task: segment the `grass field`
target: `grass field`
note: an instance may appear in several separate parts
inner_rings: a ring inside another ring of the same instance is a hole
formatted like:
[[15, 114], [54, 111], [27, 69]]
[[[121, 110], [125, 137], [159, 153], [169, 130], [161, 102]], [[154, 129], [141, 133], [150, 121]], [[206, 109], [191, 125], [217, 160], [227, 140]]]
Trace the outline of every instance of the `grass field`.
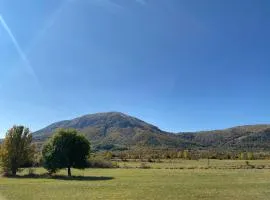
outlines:
[[[154, 169], [205, 169], [209, 168], [216, 169], [232, 169], [247, 168], [253, 166], [258, 169], [267, 168], [265, 169], [270, 169], [270, 161], [268, 160], [254, 160], [248, 161], [249, 166], [247, 166], [247, 164], [245, 160], [223, 160], [213, 159], [208, 161], [207, 159], [193, 160], [171, 159], [169, 160], [160, 160], [160, 162], [151, 162], [153, 163], [146, 162], [146, 165], [149, 166]], [[118, 162], [119, 167], [130, 168], [138, 168], [141, 166], [141, 162], [139, 160], [135, 161], [131, 160], [127, 162]]]
[[[160, 163], [160, 169], [154, 167], [156, 163], [151, 165], [152, 169], [135, 169], [137, 168], [127, 169], [122, 168], [116, 169], [101, 169], [73, 170], [73, 175], [82, 176], [85, 178], [67, 180], [61, 176], [57, 179], [39, 177], [35, 178], [0, 178], [0, 199], [12, 200], [51, 199], [118, 199], [155, 199], [159, 200], [169, 199], [192, 200], [202, 199], [219, 200], [229, 200], [263, 199], [267, 200], [270, 199], [270, 169], [202, 169], [198, 168], [194, 169], [170, 169], [167, 167], [171, 163]], [[40, 168], [35, 171], [40, 174], [45, 173], [44, 169]], [[268, 161], [255, 161], [253, 163], [266, 164]], [[184, 161], [191, 166], [194, 161]], [[65, 171], [61, 171], [59, 175], [67, 174]], [[220, 165], [222, 165], [222, 161], [217, 161]], [[26, 169], [21, 174], [27, 173]], [[184, 164], [179, 161], [182, 166]]]

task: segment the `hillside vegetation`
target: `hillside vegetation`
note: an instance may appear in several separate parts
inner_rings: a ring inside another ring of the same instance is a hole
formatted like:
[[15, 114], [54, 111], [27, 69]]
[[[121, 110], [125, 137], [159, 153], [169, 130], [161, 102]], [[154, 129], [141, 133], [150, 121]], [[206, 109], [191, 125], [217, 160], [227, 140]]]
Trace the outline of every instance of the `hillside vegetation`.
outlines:
[[184, 140], [187, 140], [191, 142], [196, 142], [207, 148], [225, 149], [240, 150], [244, 150], [248, 151], [252, 150], [256, 150], [260, 151], [269, 150], [270, 146], [270, 125], [249, 125], [245, 126], [241, 126], [227, 129], [223, 130], [218, 130], [201, 132], [193, 133], [181, 133], [177, 135]]
[[43, 141], [52, 136], [55, 130], [62, 128], [71, 128], [79, 130], [82, 133], [90, 140], [94, 147], [101, 149], [127, 149], [131, 148], [135, 146], [148, 147], [159, 147], [163, 148], [172, 147], [176, 148], [179, 147], [186, 148], [193, 145], [192, 143], [183, 140], [175, 134], [165, 132], [154, 126], [136, 118], [126, 115], [122, 113], [114, 112], [110, 112], [108, 113], [99, 113], [90, 115], [86, 115], [72, 120], [68, 120], [55, 123], [41, 130], [34, 133], [34, 139], [37, 141]]
[[255, 150], [262, 151], [270, 150], [270, 125], [264, 125], [242, 126], [221, 130], [187, 133], [169, 133], [161, 130], [157, 127], [138, 119], [119, 112], [110, 112], [106, 113], [100, 113], [87, 115], [74, 119], [57, 122], [34, 133], [34, 141], [41, 143], [53, 135], [54, 131], [60, 128], [71, 128], [76, 129], [85, 135], [91, 142], [95, 149], [114, 150], [120, 150], [131, 149], [136, 147], [145, 148], [167, 148], [190, 149], [211, 149], [222, 150], [226, 149], [251, 151]]

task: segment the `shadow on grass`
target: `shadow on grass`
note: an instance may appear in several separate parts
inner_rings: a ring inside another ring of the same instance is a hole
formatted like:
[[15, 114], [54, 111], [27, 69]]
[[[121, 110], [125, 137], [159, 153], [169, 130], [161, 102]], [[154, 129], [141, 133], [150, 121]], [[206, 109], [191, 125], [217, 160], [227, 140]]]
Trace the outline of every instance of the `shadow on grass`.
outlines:
[[69, 180], [84, 181], [100, 181], [111, 180], [115, 178], [113, 177], [106, 177], [100, 176], [102, 177], [94, 176], [70, 176], [72, 177], [64, 176], [54, 176], [50, 177], [53, 179], [64, 180]]
[[70, 177], [62, 175], [58, 175], [40, 174], [32, 174], [30, 175], [23, 175], [9, 176], [5, 176], [3, 177], [12, 178], [22, 178], [35, 179], [49, 179], [64, 180], [73, 181], [71, 180], [78, 181], [102, 181], [111, 180], [115, 178], [113, 177], [95, 176], [72, 176]]

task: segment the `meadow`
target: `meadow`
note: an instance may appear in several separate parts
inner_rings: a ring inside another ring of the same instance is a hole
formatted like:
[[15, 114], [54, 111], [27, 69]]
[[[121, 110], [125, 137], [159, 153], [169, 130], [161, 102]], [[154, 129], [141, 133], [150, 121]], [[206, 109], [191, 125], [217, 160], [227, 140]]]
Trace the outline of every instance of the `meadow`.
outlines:
[[132, 199], [155, 199], [159, 200], [169, 199], [194, 200], [198, 199], [221, 200], [234, 199], [238, 200], [255, 199], [270, 199], [270, 176], [269, 161], [250, 161], [249, 165], [260, 166], [264, 165], [264, 168], [248, 168], [234, 169], [230, 166], [241, 166], [247, 164], [243, 161], [230, 161], [210, 160], [210, 164], [211, 168], [208, 168], [208, 160], [202, 160], [196, 161], [176, 160], [172, 161], [170, 160], [159, 163], [145, 163], [151, 169], [141, 169], [141, 162], [119, 162], [121, 168], [111, 169], [100, 169], [72, 170], [74, 177], [70, 179], [66, 177], [66, 171], [63, 170], [59, 172], [57, 177], [49, 178], [42, 175], [46, 172], [43, 168], [34, 169], [35, 173], [40, 175], [35, 177], [28, 177], [28, 168], [19, 173], [20, 177], [12, 178], [0, 177], [0, 199], [12, 200], [49, 199], [56, 199], [60, 200], [65, 199]]
[[252, 168], [259, 169], [270, 169], [270, 161], [268, 160], [248, 160], [250, 161], [242, 160], [233, 160], [205, 159], [192, 160], [178, 159], [171, 159], [151, 160], [154, 162], [147, 162], [147, 159], [142, 162], [138, 159], [139, 160], [127, 160], [127, 162], [126, 162], [121, 161], [116, 163], [122, 168], [140, 168], [143, 162], [145, 166], [149, 166], [152, 169], [248, 169]]

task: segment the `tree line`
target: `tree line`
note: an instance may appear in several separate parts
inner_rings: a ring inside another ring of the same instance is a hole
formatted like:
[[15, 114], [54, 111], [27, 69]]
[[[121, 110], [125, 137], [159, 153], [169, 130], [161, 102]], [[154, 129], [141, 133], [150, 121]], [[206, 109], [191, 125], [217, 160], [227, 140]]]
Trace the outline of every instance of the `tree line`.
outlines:
[[[56, 173], [60, 169], [66, 168], [69, 176], [71, 176], [71, 168], [75, 168], [82, 169], [87, 167], [87, 160], [90, 154], [90, 143], [84, 136], [79, 134], [76, 130], [70, 129], [67, 130], [61, 129], [56, 131], [54, 135], [43, 147], [41, 157], [42, 155], [42, 164], [45, 169], [47, 169], [50, 174]], [[15, 176], [19, 169], [24, 166], [34, 163], [36, 153], [37, 153], [35, 144], [32, 143], [32, 135], [29, 129], [22, 126], [14, 126], [7, 131], [5, 138], [0, 147], [0, 164], [3, 170], [6, 175], [11, 175]]]
[[153, 159], [151, 160], [160, 159], [182, 159], [189, 160], [208, 159], [231, 160], [251, 160], [268, 159], [270, 158], [270, 154], [267, 152], [240, 151], [232, 151], [226, 150], [228, 151], [222, 150], [218, 151], [214, 149], [204, 150], [177, 149], [158, 149], [144, 148], [139, 149], [134, 149], [122, 151], [108, 151], [103, 155], [110, 155], [114, 159], [119, 159], [123, 160], [130, 159]]

